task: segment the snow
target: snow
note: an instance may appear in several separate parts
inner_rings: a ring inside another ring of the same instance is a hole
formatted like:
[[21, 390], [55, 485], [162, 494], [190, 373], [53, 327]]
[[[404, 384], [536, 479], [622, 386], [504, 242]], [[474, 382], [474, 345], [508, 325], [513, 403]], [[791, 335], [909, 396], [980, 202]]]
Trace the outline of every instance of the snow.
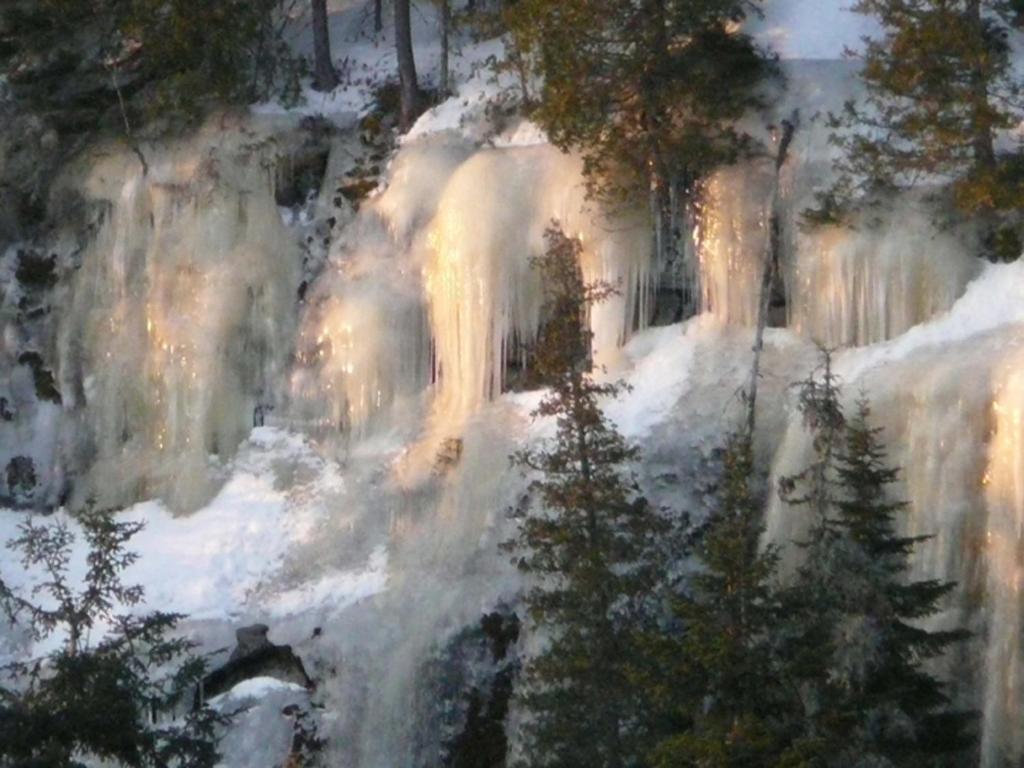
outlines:
[[464, 46], [458, 58], [451, 61], [451, 75], [456, 94], [424, 113], [401, 140], [404, 143], [415, 141], [431, 134], [443, 132], [454, 132], [472, 140], [484, 140], [487, 130], [486, 111], [488, 104], [501, 94], [515, 86], [514, 77], [509, 73], [496, 74], [489, 64], [504, 58], [504, 45], [499, 39]]
[[[387, 583], [387, 554], [383, 547], [375, 549], [364, 569], [328, 571], [311, 583], [279, 592], [273, 585], [290, 551], [312, 541], [319, 527], [329, 519], [336, 496], [345, 486], [337, 464], [319, 456], [305, 437], [272, 427], [256, 428], [232, 465], [225, 486], [207, 506], [188, 517], [175, 517], [160, 502], [148, 501], [127, 509], [119, 518], [125, 522], [145, 521], [145, 527], [128, 545], [140, 558], [124, 574], [124, 583], [144, 585], [147, 600], [140, 610], [158, 609], [186, 614], [192, 620], [229, 619], [255, 612], [279, 617], [321, 606], [340, 608], [385, 590]], [[17, 557], [6, 553], [0, 559], [0, 575], [12, 588], [31, 588], [37, 575], [24, 572]], [[22, 514], [0, 510], [0, 541], [5, 542], [15, 537]], [[72, 578], [80, 580], [86, 570], [84, 543], [79, 535], [70, 567]], [[46, 653], [60, 643], [60, 637], [52, 637], [34, 647], [34, 654]], [[53, 516], [77, 530], [74, 520], [62, 511]]]
[[286, 682], [272, 677], [256, 677], [240, 682], [227, 692], [209, 700], [209, 704], [215, 708], [221, 708], [230, 700], [235, 702], [248, 699], [260, 699], [275, 691], [285, 691], [297, 693], [305, 693], [306, 689], [302, 686], [295, 683]]
[[625, 348], [624, 352], [632, 367], [623, 380], [630, 388], [606, 406], [606, 413], [626, 438], [635, 439], [642, 437], [663, 419], [685, 390], [690, 369], [693, 364], [696, 345], [703, 329], [715, 322], [709, 317], [700, 317], [685, 324], [651, 329], [635, 336]]
[[315, 725], [319, 718], [309, 704], [309, 692], [301, 686], [267, 677], [257, 677], [240, 683], [226, 693], [209, 700], [209, 704], [231, 718], [231, 723], [218, 746], [221, 768], [261, 768], [287, 764], [294, 736], [294, 714], [288, 714], [296, 710], [307, 713], [307, 725]]
[[548, 143], [548, 136], [541, 127], [529, 120], [523, 120], [515, 125], [515, 127], [496, 136], [490, 143], [497, 148], [524, 147], [543, 145]]
[[380, 545], [371, 554], [364, 570], [342, 571], [328, 574], [315, 581], [272, 595], [267, 602], [267, 609], [272, 617], [281, 618], [308, 610], [312, 606], [324, 606], [337, 612], [363, 599], [384, 591], [387, 585], [387, 570], [388, 560], [386, 548]]
[[[123, 520], [146, 520], [146, 527], [129, 545], [141, 556], [124, 580], [145, 586], [148, 607], [180, 612], [198, 621], [241, 623], [257, 617], [293, 628], [323, 612], [335, 617], [358, 603], [399, 587], [389, 584], [389, 573], [402, 574], [401, 545], [432, 564], [416, 547], [431, 553], [461, 575], [460, 526], [474, 556], [486, 559], [478, 526], [479, 510], [497, 505], [500, 469], [477, 475], [456, 489], [457, 473], [447, 480], [458, 503], [417, 527], [390, 508], [383, 484], [374, 477], [360, 497], [376, 517], [395, 516], [392, 527], [362, 522], [360, 505], [345, 506], [345, 490], [358, 484], [362, 455], [386, 452], [368, 439], [353, 446], [344, 467], [313, 441], [283, 428], [257, 427], [223, 472], [225, 482], [215, 497], [195, 514], [180, 518], [156, 500], [138, 504], [123, 512]], [[606, 413], [628, 440], [638, 441], [665, 422], [702, 373], [698, 346], [714, 347], [721, 325], [714, 317], [702, 316], [683, 324], [647, 330], [631, 338], [607, 376], [624, 380], [631, 389], [606, 403]], [[867, 369], [908, 358], [917, 350], [966, 340], [1001, 326], [1024, 325], [1024, 262], [986, 266], [950, 310], [887, 342], [843, 352], [837, 361], [844, 379], [852, 381]], [[543, 130], [529, 121], [519, 120], [494, 135], [487, 108], [493, 99], [516, 86], [510, 75], [495, 76], [488, 63], [504, 53], [500, 40], [462, 45], [451, 65], [456, 94], [425, 113], [402, 142], [410, 144], [431, 136], [454, 145], [464, 140], [500, 148], [536, 147], [547, 143]], [[265, 115], [323, 115], [341, 124], [372, 109], [375, 89], [394, 74], [395, 60], [387, 35], [375, 40], [366, 35], [366, 3], [333, 3], [332, 32], [343, 85], [326, 95], [305, 87], [303, 104], [290, 109], [276, 102], [253, 106], [253, 112]], [[750, 24], [756, 38], [788, 60], [836, 60], [873, 30], [867, 18], [849, 11], [845, 0], [782, 0], [766, 3], [766, 18]], [[256, 763], [256, 742], [285, 750], [290, 733], [280, 716], [280, 699], [307, 695], [302, 687], [269, 678], [253, 678], [214, 701], [259, 702], [230, 735], [239, 748], [232, 764], [279, 764], [280, 754]], [[790, 79], [809, 98], [835, 94], [831, 85], [849, 73], [829, 64], [805, 66], [808, 76]], [[428, 81], [436, 70], [438, 51], [429, 14], [417, 19], [417, 63]], [[394, 170], [392, 188], [379, 199], [378, 208], [392, 212], [391, 223], [413, 221], [419, 209], [397, 193], [400, 162]], [[462, 146], [432, 165], [416, 164], [422, 184], [434, 186], [462, 160]], [[555, 424], [549, 419], [509, 431], [508, 442], [549, 438]], [[0, 575], [17, 589], [35, 583], [6, 552], [0, 556]], [[498, 402], [522, 413], [536, 408], [543, 391], [502, 395]], [[804, 347], [795, 333], [769, 330], [769, 347], [791, 347], [795, 357]], [[13, 537], [22, 514], [0, 510], [0, 543]], [[84, 571], [84, 552], [79, 545], [71, 567], [79, 577]], [[441, 598], [460, 601], [468, 587], [461, 582]], [[493, 453], [488, 459], [503, 465], [506, 453], [504, 442]], [[433, 618], [430, 604], [417, 608], [416, 618]], [[406, 504], [429, 516], [413, 493]], [[397, 545], [391, 564], [385, 535]], [[382, 614], [382, 624], [409, 617]], [[409, 580], [436, 578], [426, 569]], [[345, 547], [358, 553], [346, 559], [336, 551]], [[42, 654], [60, 638], [32, 649]], [[406, 553], [406, 569], [421, 562]], [[395, 229], [403, 234], [414, 226], [402, 224]]]

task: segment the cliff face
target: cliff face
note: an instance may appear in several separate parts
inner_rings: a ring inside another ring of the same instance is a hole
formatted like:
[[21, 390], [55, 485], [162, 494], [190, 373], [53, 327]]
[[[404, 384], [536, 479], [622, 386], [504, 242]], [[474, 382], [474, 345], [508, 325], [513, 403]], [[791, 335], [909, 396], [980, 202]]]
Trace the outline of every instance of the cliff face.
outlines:
[[[700, 477], [724, 434], [743, 417], [737, 392], [747, 383], [771, 189], [778, 182], [783, 207], [783, 308], [768, 335], [756, 438], [761, 469], [769, 480], [799, 467], [809, 447], [787, 389], [815, 364], [814, 342], [841, 348], [836, 361], [851, 398], [862, 388], [871, 396], [911, 504], [910, 534], [935, 534], [916, 555], [919, 574], [959, 581], [957, 598], [937, 623], [966, 622], [978, 631], [956, 673], [958, 697], [983, 712], [984, 765], [1021, 759], [1020, 579], [1024, 569], [1024, 265], [983, 266], [969, 229], [934, 224], [945, 212], [924, 198], [892, 199], [853, 228], [801, 230], [798, 215], [828, 177], [831, 160], [824, 127], [811, 117], [842, 102], [854, 86], [845, 64], [788, 63], [790, 85], [769, 124], [800, 111], [802, 123], [780, 179], [759, 161], [724, 170], [710, 181], [684, 250], [702, 314], [679, 325], [649, 326], [676, 313], [676, 279], [654, 262], [642, 211], [620, 211], [611, 219], [584, 198], [578, 161], [555, 151], [527, 126], [490, 136], [477, 115], [460, 126], [439, 110], [393, 156], [380, 189], [364, 200], [352, 192], [353, 171], [378, 151], [354, 119], [325, 130], [294, 115], [221, 115], [189, 138], [142, 145], [145, 167], [127, 147], [99, 147], [57, 173], [48, 226], [34, 226], [20, 205], [0, 206], [2, 297], [0, 312], [0, 487], [10, 505], [48, 507], [95, 498], [154, 520], [154, 534], [142, 540], [140, 572], [152, 599], [196, 616], [195, 628], [213, 648], [232, 621], [266, 621], [307, 660], [331, 716], [320, 725], [342, 765], [395, 766], [443, 753], [424, 724], [439, 720], [428, 692], [445, 680], [470, 680], [483, 663], [470, 630], [500, 604], [514, 604], [519, 580], [496, 546], [509, 533], [505, 512], [523, 500], [525, 481], [508, 468], [508, 454], [551, 430], [527, 417], [537, 393], [508, 393], [541, 317], [541, 288], [529, 266], [552, 219], [584, 241], [584, 273], [620, 289], [592, 318], [598, 360], [634, 386], [607, 411], [644, 452], [639, 476], [652, 501], [700, 516], [705, 507]], [[31, 184], [50, 139], [4, 131], [4, 172]], [[786, 544], [807, 522], [778, 501], [769, 481], [765, 494], [770, 538]], [[471, 707], [460, 691], [445, 691], [456, 707]], [[754, 125], [770, 150], [772, 131]], [[447, 725], [471, 717], [460, 708]]]

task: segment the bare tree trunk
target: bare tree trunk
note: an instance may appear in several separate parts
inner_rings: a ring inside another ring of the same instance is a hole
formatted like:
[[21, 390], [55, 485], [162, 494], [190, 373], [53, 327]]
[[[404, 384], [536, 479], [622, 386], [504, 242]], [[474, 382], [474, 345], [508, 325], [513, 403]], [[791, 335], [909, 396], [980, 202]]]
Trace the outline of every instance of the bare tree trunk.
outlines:
[[422, 94], [419, 87], [412, 42], [410, 0], [394, 0], [395, 32], [395, 40], [399, 71], [401, 106], [400, 122], [402, 130], [408, 130], [421, 112]]
[[337, 87], [339, 83], [332, 61], [326, 0], [312, 0], [312, 21], [314, 41], [314, 88], [319, 91], [330, 91]]
[[[996, 165], [992, 112], [987, 74], [980, 68], [984, 66], [983, 62], [974, 63], [970, 76], [971, 92], [971, 116], [973, 135], [972, 140], [975, 171], [991, 171]], [[977, 37], [979, 46], [983, 44], [985, 34], [985, 22], [982, 15], [981, 0], [969, 0], [966, 9], [968, 23]]]
[[451, 21], [451, 13], [450, 0], [439, 0], [441, 19], [441, 58], [440, 65], [438, 102], [445, 100], [449, 94], [449, 40]]
[[383, 30], [383, 0], [374, 0], [374, 33], [379, 35]]
[[791, 143], [799, 122], [799, 113], [794, 111], [790, 119], [782, 121], [782, 132], [780, 136], [775, 165], [772, 192], [769, 203], [768, 234], [764, 255], [764, 261], [754, 345], [750, 385], [746, 395], [747, 405], [747, 433], [752, 439], [756, 420], [755, 416], [765, 329], [768, 321], [773, 285], [778, 273], [781, 256], [781, 225], [778, 208], [779, 196], [779, 176], [786, 161]]

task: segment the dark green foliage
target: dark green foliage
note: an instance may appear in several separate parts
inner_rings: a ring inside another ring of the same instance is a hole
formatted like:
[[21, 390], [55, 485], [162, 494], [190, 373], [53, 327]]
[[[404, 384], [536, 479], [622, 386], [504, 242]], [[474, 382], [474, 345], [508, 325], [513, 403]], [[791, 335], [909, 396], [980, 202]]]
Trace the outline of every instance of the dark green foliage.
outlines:
[[552, 388], [535, 411], [535, 416], [555, 418], [556, 437], [540, 449], [523, 451], [514, 457], [515, 464], [538, 475], [532, 486], [535, 503], [519, 515], [519, 534], [503, 546], [516, 554], [514, 561], [532, 579], [524, 600], [530, 622], [543, 648], [526, 663], [517, 696], [527, 714], [523, 727], [523, 760], [529, 766], [629, 766], [643, 750], [645, 723], [640, 695], [630, 680], [638, 652], [637, 638], [648, 623], [648, 603], [661, 574], [655, 554], [665, 524], [640, 495], [624, 467], [638, 456], [601, 412], [600, 399], [618, 392], [620, 386], [595, 382], [589, 372], [590, 334], [585, 323], [589, 306], [607, 294], [607, 287], [584, 285], [578, 262], [580, 243], [555, 230], [549, 230], [547, 254], [535, 261], [548, 293], [551, 316], [538, 343], [535, 361]]
[[762, 527], [760, 505], [750, 486], [754, 474], [752, 445], [747, 434], [732, 435], [725, 451], [718, 492], [718, 505], [697, 549], [701, 567], [689, 582], [690, 593], [676, 605], [682, 634], [658, 642], [664, 668], [672, 672], [655, 682], [653, 690], [661, 700], [673, 703], [682, 730], [661, 741], [653, 751], [652, 764], [661, 768], [680, 766], [764, 767], [776, 761], [786, 746], [786, 716], [794, 710], [793, 698], [783, 684], [783, 665], [774, 643], [774, 631], [782, 616], [776, 581], [778, 557], [775, 547], [760, 548]]
[[513, 690], [513, 675], [507, 670], [501, 670], [493, 679], [490, 690], [485, 692], [475, 688], [470, 691], [465, 726], [449, 748], [445, 765], [454, 768], [499, 768], [506, 764], [508, 749], [508, 737], [506, 731], [506, 720]]
[[[90, 510], [79, 520], [88, 549], [87, 568], [82, 586], [73, 583], [68, 572], [75, 535], [63, 521], [40, 525], [30, 519], [21, 524], [19, 536], [8, 545], [20, 554], [25, 571], [39, 573], [39, 586], [23, 596], [0, 580], [0, 604], [12, 621], [23, 622], [37, 640], [56, 635], [62, 639], [61, 648], [34, 662], [13, 664], [3, 669], [6, 680], [0, 683], [0, 766], [43, 766], [57, 768], [78, 765], [83, 758], [97, 758], [128, 766], [214, 766], [217, 761], [215, 730], [221, 718], [207, 708], [195, 709], [176, 722], [169, 719], [170, 713], [183, 712], [192, 688], [205, 671], [205, 663], [191, 654], [192, 642], [172, 635], [182, 616], [163, 612], [135, 615], [119, 613], [143, 602], [142, 588], [121, 583], [121, 573], [137, 559], [125, 546], [141, 528], [141, 523], [119, 523], [111, 512]], [[89, 640], [93, 633], [104, 635], [97, 643]]]
[[224, 103], [247, 103], [280, 92], [287, 98], [297, 98], [299, 69], [281, 36], [281, 0], [217, 0], [213, 3], [184, 0], [131, 0], [131, 7], [123, 22], [123, 31], [140, 45], [140, 63], [153, 86], [149, 99], [151, 113], [162, 114], [168, 109], [194, 114], [206, 99]]
[[804, 703], [804, 734], [799, 747], [827, 765], [847, 765], [852, 758], [886, 760], [893, 766], [957, 765], [973, 744], [969, 714], [951, 711], [944, 684], [925, 666], [967, 637], [963, 631], [928, 631], [919, 622], [937, 614], [954, 585], [932, 580], [908, 581], [909, 558], [922, 539], [900, 536], [896, 529], [907, 504], [889, 496], [899, 472], [887, 464], [880, 430], [871, 426], [867, 401], [859, 402], [854, 417], [846, 419], [839, 404], [839, 387], [827, 356], [822, 379], [810, 378], [801, 386], [801, 404], [815, 438], [815, 458], [807, 472], [785, 485], [790, 502], [808, 507], [815, 517], [809, 538], [804, 544], [806, 559], [786, 600], [790, 620], [783, 633], [794, 679], [799, 681]]
[[64, 136], [92, 135], [100, 127], [128, 131], [154, 117], [196, 117], [208, 106], [227, 103], [245, 103], [277, 93], [296, 95], [299, 64], [289, 53], [281, 35], [284, 18], [280, 0], [10, 0], [0, 11], [0, 39], [7, 55], [0, 60], [0, 70], [6, 73], [17, 101], [45, 118]]
[[[997, 151], [997, 134], [1018, 124], [1024, 115], [1023, 84], [1013, 67], [1009, 36], [1018, 12], [1005, 0], [859, 0], [852, 9], [876, 17], [884, 34], [868, 41], [861, 76], [868, 91], [864, 103], [848, 103], [843, 114], [832, 117], [835, 143], [846, 151], [840, 167], [843, 176], [834, 193], [847, 202], [855, 195], [910, 187], [922, 183], [943, 184], [950, 180], [958, 209], [971, 216], [980, 216], [989, 228], [995, 227], [992, 217], [1012, 212], [1024, 203], [1024, 178], [1019, 171], [1021, 156], [1019, 148], [1001, 153]], [[1005, 240], [992, 252], [1003, 259]]]
[[285, 708], [282, 713], [293, 718], [293, 728], [292, 741], [288, 757], [285, 764], [286, 768], [311, 768], [324, 765], [323, 752], [327, 743], [325, 739], [320, 737], [318, 726], [310, 711], [293, 704]]
[[[508, 6], [505, 19], [513, 35], [508, 65], [522, 73], [526, 94], [533, 102], [532, 114], [559, 148], [581, 151], [592, 192], [612, 201], [645, 201], [651, 193], [655, 216], [666, 216], [661, 226], [667, 226], [673, 200], [691, 193], [693, 184], [711, 169], [732, 162], [754, 148], [752, 140], [735, 126], [736, 120], [762, 103], [764, 81], [776, 71], [773, 64], [737, 26], [750, 14], [758, 12], [759, 4], [750, 0], [556, 0], [521, 0]], [[533, 100], [528, 88], [533, 72], [543, 77], [540, 95]]]

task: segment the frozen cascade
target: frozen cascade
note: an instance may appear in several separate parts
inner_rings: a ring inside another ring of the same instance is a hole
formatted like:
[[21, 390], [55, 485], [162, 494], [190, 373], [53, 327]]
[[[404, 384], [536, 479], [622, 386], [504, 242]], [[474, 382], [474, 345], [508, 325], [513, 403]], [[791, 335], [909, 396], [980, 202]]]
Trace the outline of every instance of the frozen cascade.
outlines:
[[[1024, 325], [1011, 325], [944, 346], [928, 346], [895, 360], [879, 359], [877, 349], [854, 350], [838, 357], [837, 370], [846, 382], [846, 395], [852, 400], [862, 388], [872, 400], [875, 424], [883, 427], [892, 462], [903, 468], [901, 494], [911, 502], [906, 534], [932, 537], [915, 552], [914, 577], [956, 580], [959, 590], [945, 612], [931, 620], [944, 627], [967, 623], [976, 632], [970, 664], [961, 659], [955, 667], [958, 696], [982, 713], [983, 765], [996, 767], [1007, 754], [1016, 762], [1024, 756], [1021, 725], [1024, 714], [1024, 672], [1021, 668], [1021, 584], [1024, 568]], [[810, 441], [799, 416], [793, 416], [775, 456], [774, 477], [790, 475], [804, 467], [810, 456]], [[806, 511], [791, 508], [774, 496], [768, 510], [766, 538], [782, 543], [801, 539], [810, 523]], [[786, 546], [786, 570], [791, 572], [799, 557], [798, 548]]]
[[984, 722], [982, 756], [988, 765], [999, 765], [1006, 754], [1016, 763], [1024, 756], [1024, 671], [1021, 657], [1024, 638], [1022, 600], [1024, 581], [1024, 339], [1020, 339], [997, 374], [992, 410], [994, 424], [989, 449], [988, 465], [983, 481], [988, 512], [984, 541], [987, 571], [986, 601], [989, 614], [985, 663]]
[[977, 273], [979, 262], [963, 256], [976, 251], [963, 228], [932, 222], [940, 213], [919, 200], [905, 198], [864, 214], [849, 227], [830, 226], [801, 232], [796, 236], [795, 261], [788, 266], [789, 326], [828, 347], [869, 344], [893, 338], [913, 326], [949, 309]]
[[618, 295], [596, 308], [592, 315], [596, 360], [609, 360], [635, 327], [646, 324], [650, 286], [650, 248], [648, 231], [641, 220], [605, 220], [585, 201], [580, 162], [548, 146], [481, 151], [459, 168], [445, 189], [428, 237], [426, 284], [436, 349], [436, 376], [441, 382], [440, 409], [457, 420], [502, 391], [505, 365], [535, 338], [541, 319], [542, 289], [529, 261], [544, 250], [544, 231], [554, 222], [583, 242], [583, 275], [587, 282], [603, 281], [617, 288]]
[[83, 255], [58, 327], [59, 375], [67, 404], [80, 415], [70, 466], [88, 473], [74, 486], [79, 500], [93, 497], [102, 504], [159, 496], [178, 509], [193, 509], [212, 494], [210, 456], [229, 457], [252, 426], [255, 407], [273, 402], [292, 338], [294, 296], [298, 285], [297, 248], [286, 236], [274, 199], [273, 147], [227, 131], [215, 143], [207, 136], [185, 145], [150, 149], [148, 175], [130, 152], [115, 153], [93, 163], [82, 189], [87, 198], [101, 203], [99, 230]]
[[[594, 311], [595, 359], [613, 370], [642, 376], [662, 397], [641, 386], [624, 412], [636, 416], [631, 434], [669, 476], [727, 429], [749, 366], [747, 329], [756, 313], [770, 179], [765, 159], [719, 172], [710, 182], [697, 236], [703, 309], [734, 328], [703, 320], [642, 339], [666, 355], [658, 366], [618, 351], [652, 313], [652, 250], [645, 216], [605, 219], [585, 198], [578, 159], [547, 146], [480, 148], [450, 134], [409, 141], [392, 160], [387, 183], [335, 231], [325, 270], [297, 303], [302, 250], [282, 223], [273, 195], [280, 148], [250, 133], [216, 130], [174, 147], [147, 148], [148, 175], [127, 151], [94, 158], [81, 188], [103, 213], [58, 313], [58, 372], [65, 401], [61, 427], [77, 495], [111, 501], [162, 496], [179, 510], [201, 506], [231, 466], [222, 461], [249, 432], [257, 406], [274, 406], [278, 424], [319, 437], [344, 435], [344, 465], [325, 459], [333, 471], [322, 524], [299, 538], [282, 573], [300, 587], [321, 569], [354, 569], [386, 552], [387, 590], [342, 608], [303, 607], [290, 631], [297, 642], [324, 628], [316, 659], [339, 673], [323, 677], [343, 765], [409, 765], [426, 703], [416, 677], [439, 644], [517, 591], [517, 578], [495, 545], [508, 534], [502, 511], [522, 501], [523, 479], [507, 471], [507, 455], [538, 434], [526, 421], [533, 395], [499, 398], [523, 348], [543, 323], [543, 288], [529, 266], [552, 219], [583, 240], [585, 277], [617, 285], [620, 294]], [[809, 450], [802, 425], [779, 406], [787, 381], [799, 378], [813, 352], [807, 338], [838, 345], [872, 345], [838, 355], [851, 397], [862, 384], [872, 397], [912, 503], [910, 532], [935, 535], [914, 561], [918, 574], [960, 581], [959, 599], [940, 623], [967, 618], [984, 648], [959, 668], [960, 694], [984, 712], [986, 766], [1002, 751], [1022, 758], [1019, 578], [1024, 537], [1024, 335], [1017, 283], [989, 281], [980, 296], [1002, 314], [967, 337], [968, 320], [938, 325], [977, 270], [968, 233], [932, 222], [921, 201], [905, 199], [847, 228], [802, 232], [795, 224], [829, 162], [821, 126], [806, 123], [781, 178], [790, 261], [783, 265], [793, 330], [770, 332], [759, 442], [779, 475], [799, 470]], [[306, 467], [275, 473], [271, 483], [289, 514], [314, 491], [294, 478], [315, 470]], [[840, 73], [812, 68], [790, 91], [818, 109]], [[776, 501], [768, 512], [769, 535], [781, 542], [799, 536], [806, 520]], [[403, 461], [424, 432], [431, 436], [424, 472], [403, 473]], [[685, 502], [692, 489], [654, 478], [653, 487], [671, 502]], [[434, 466], [438, 438], [459, 438], [451, 466]], [[680, 365], [674, 340], [700, 350], [699, 365]], [[325, 218], [336, 180], [328, 170], [317, 215]], [[255, 598], [244, 610], [263, 611]]]
[[[962, 257], [978, 250], [974, 234], [926, 194], [879, 202], [847, 226], [805, 227], [801, 219], [803, 212], [817, 204], [815, 196], [832, 182], [834, 149], [829, 142], [830, 131], [823, 117], [829, 111], [839, 111], [856, 86], [848, 66], [838, 62], [806, 62], [785, 67], [789, 87], [767, 122], [775, 124], [797, 113], [800, 122], [779, 180], [784, 263], [781, 267], [787, 298], [787, 325], [806, 337], [830, 347], [869, 344], [894, 338], [913, 326], [949, 309], [978, 271], [978, 261]], [[763, 142], [763, 155], [715, 173], [704, 186], [694, 234], [702, 309], [729, 324], [755, 324], [766, 246], [770, 199], [774, 183], [773, 157], [779, 129], [755, 123], [747, 128]]]
[[420, 265], [425, 229], [434, 216], [445, 183], [471, 152], [469, 148], [457, 142], [443, 143], [425, 140], [407, 147], [394, 159], [385, 191], [367, 201], [331, 247], [327, 269], [310, 291], [301, 320], [296, 365], [290, 378], [290, 423], [325, 434], [340, 432], [358, 438], [378, 427], [385, 428], [416, 403], [430, 382], [431, 345]]
[[[849, 226], [800, 227], [799, 214], [813, 202], [798, 190], [819, 172], [801, 167], [799, 157], [790, 162], [783, 175], [783, 231], [785, 263], [781, 265], [787, 294], [787, 324], [799, 333], [829, 347], [869, 344], [893, 338], [915, 325], [949, 309], [977, 273], [978, 261], [964, 258], [964, 254], [975, 252], [969, 231], [934, 220], [942, 213], [920, 200], [906, 198], [869, 211]], [[703, 310], [730, 324], [755, 325], [766, 246], [766, 235], [771, 178], [764, 162], [754, 161], [716, 173], [706, 185], [696, 232], [696, 245]]]
[[543, 291], [529, 261], [544, 250], [544, 231], [555, 221], [584, 244], [583, 269], [587, 281], [605, 281], [619, 292], [594, 310], [595, 354], [600, 362], [610, 361], [635, 328], [644, 326], [651, 311], [650, 244], [647, 225], [641, 216], [604, 219], [585, 199], [579, 161], [548, 146], [467, 151], [466, 146], [419, 140], [404, 147], [395, 159], [386, 190], [366, 204], [332, 253], [328, 272], [313, 289], [300, 334], [299, 366], [292, 377], [291, 392], [305, 423], [361, 435], [376, 423], [390, 423], [389, 410], [412, 404], [431, 381], [436, 383], [434, 427], [450, 433], [482, 404], [503, 392], [506, 365], [520, 361], [542, 322]]
[[711, 313], [725, 323], [748, 326], [756, 325], [766, 245], [766, 231], [772, 183], [770, 167], [765, 162], [750, 162], [743, 165], [724, 169], [715, 173], [703, 187], [695, 234], [702, 312]]

